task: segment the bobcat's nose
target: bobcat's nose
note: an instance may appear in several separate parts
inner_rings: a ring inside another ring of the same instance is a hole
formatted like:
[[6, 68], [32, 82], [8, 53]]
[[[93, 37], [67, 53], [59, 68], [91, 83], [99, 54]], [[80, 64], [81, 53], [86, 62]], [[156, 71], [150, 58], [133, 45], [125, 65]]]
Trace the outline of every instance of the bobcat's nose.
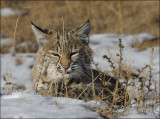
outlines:
[[62, 66], [66, 72], [66, 70], [67, 70], [69, 66], [68, 65], [64, 65]]

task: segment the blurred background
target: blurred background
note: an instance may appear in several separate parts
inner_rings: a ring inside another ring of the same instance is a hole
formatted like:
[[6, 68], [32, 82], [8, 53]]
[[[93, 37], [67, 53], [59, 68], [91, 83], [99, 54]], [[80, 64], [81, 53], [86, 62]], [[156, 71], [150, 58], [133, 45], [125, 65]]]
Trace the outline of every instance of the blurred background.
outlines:
[[149, 33], [157, 37], [157, 38], [147, 42], [147, 41], [142, 44], [137, 44], [133, 47], [139, 48], [139, 50], [143, 50], [149, 47], [158, 46], [159, 42], [159, 1], [23, 1], [13, 0], [11, 1], [1, 1], [1, 30], [0, 32], [3, 39], [1, 46], [1, 53], [7, 53], [12, 45], [15, 28], [16, 21], [20, 13], [21, 16], [18, 23], [16, 34], [16, 39], [15, 48], [16, 52], [37, 52], [37, 46], [35, 38], [31, 28], [30, 22], [31, 20], [38, 26], [49, 29], [56, 29], [62, 26], [62, 16], [64, 17], [65, 27], [75, 27], [86, 22], [89, 18], [93, 26], [92, 34], [102, 34], [106, 33], [111, 34], [109, 33], [116, 34], [132, 34], [145, 33]]

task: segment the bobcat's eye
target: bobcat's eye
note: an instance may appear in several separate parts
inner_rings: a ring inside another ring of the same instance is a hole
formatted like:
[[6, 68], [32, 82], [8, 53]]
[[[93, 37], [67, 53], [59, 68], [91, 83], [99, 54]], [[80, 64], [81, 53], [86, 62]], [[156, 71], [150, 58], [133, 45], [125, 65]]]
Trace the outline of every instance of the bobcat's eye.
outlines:
[[60, 58], [60, 57], [59, 53], [52, 51], [54, 50], [49, 50], [48, 53], [49, 56], [52, 56]]
[[74, 51], [74, 52], [69, 53], [69, 57], [70, 57], [74, 56], [78, 54], [78, 51]]
[[60, 59], [60, 55], [56, 53], [52, 53], [54, 52], [50, 53], [54, 56], [59, 57]]

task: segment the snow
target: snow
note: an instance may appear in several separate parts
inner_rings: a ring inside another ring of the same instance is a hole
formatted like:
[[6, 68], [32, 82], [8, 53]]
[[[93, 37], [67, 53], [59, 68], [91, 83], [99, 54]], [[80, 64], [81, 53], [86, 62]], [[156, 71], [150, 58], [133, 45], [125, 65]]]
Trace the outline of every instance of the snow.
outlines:
[[18, 15], [22, 14], [22, 12], [17, 10], [13, 10], [12, 8], [6, 7], [7, 8], [3, 8], [0, 10], [1, 12], [1, 16], [3, 17], [7, 17], [11, 15]]
[[[32, 72], [31, 67], [33, 66], [34, 60], [36, 53], [28, 53], [24, 54], [20, 53], [12, 57], [10, 54], [1, 54], [1, 86], [2, 88], [4, 86], [5, 82], [2, 77], [3, 75], [7, 78], [10, 68], [11, 63], [11, 76], [9, 79], [10, 82], [16, 83], [19, 85], [23, 85], [27, 88], [22, 93], [20, 89], [15, 91], [11, 94], [7, 96], [1, 87], [1, 115], [2, 118], [46, 118], [44, 117], [51, 118], [102, 118], [99, 113], [89, 110], [89, 107], [93, 106], [96, 103], [93, 101], [85, 102], [82, 100], [74, 99], [63, 97], [43, 97], [39, 95], [34, 93], [32, 89], [33, 86], [31, 78], [31, 74]], [[103, 34], [97, 34], [91, 35], [90, 45], [93, 50], [94, 61], [98, 64], [99, 69], [108, 71], [109, 73], [112, 69], [108, 66], [110, 65], [104, 58], [103, 60], [103, 55], [107, 54], [113, 61], [117, 62], [117, 57], [116, 55], [119, 51], [118, 42], [119, 44], [119, 38], [123, 39], [122, 40], [122, 44], [125, 46], [123, 54], [124, 59], [123, 61], [124, 63], [128, 62], [130, 53], [130, 57], [129, 63], [135, 70], [140, 69], [146, 64], [150, 63], [151, 48], [143, 51], [137, 51], [136, 49], [131, 47], [132, 43], [133, 38], [133, 44], [138, 42], [142, 43], [146, 40], [153, 40], [154, 36], [146, 33], [134, 35], [132, 35]], [[149, 112], [147, 115], [141, 114], [137, 114], [136, 108], [131, 108], [129, 113], [120, 118], [159, 118], [159, 108], [156, 108], [155, 115]], [[155, 47], [154, 50], [153, 61], [152, 65], [154, 77], [153, 75], [153, 80], [157, 81], [157, 85], [159, 86], [158, 82], [159, 80], [159, 47]], [[15, 59], [20, 59], [22, 62], [22, 64], [17, 64]], [[96, 106], [100, 106], [99, 102]], [[132, 51], [130, 52], [130, 46]], [[27, 92], [31, 90], [31, 92]]]
[[86, 104], [85, 102], [81, 100], [59, 97], [57, 99], [53, 97], [43, 97], [39, 95], [32, 94], [28, 94], [24, 92], [24, 94], [27, 98], [28, 96], [31, 103], [31, 104], [26, 100], [24, 98], [20, 92], [18, 92], [8, 96], [2, 96], [1, 102], [2, 110], [1, 114], [3, 114], [2, 117], [5, 118], [21, 118], [19, 117], [28, 118], [54, 118], [74, 118], [78, 117], [85, 118], [89, 118], [100, 117], [99, 113], [93, 112], [83, 106], [85, 104]]
[[11, 38], [3, 38], [0, 40], [2, 46], [3, 45], [9, 45], [13, 43], [13, 39]]
[[[117, 44], [119, 41], [119, 39], [123, 39], [123, 41], [125, 41], [123, 45], [128, 46], [130, 46], [132, 43], [132, 38], [133, 40], [133, 44], [138, 43], [143, 43], [145, 41], [154, 40], [156, 37], [150, 34], [146, 33], [143, 33], [139, 34], [131, 35], [115, 34], [97, 34], [99, 35], [95, 34], [91, 35], [92, 42], [96, 42], [96, 43], [98, 42], [108, 47], [108, 46], [111, 47], [111, 45], [110, 45], [111, 41], [112, 43]], [[110, 42], [109, 44], [106, 42]], [[98, 39], [100, 40], [97, 40]]]
[[[19, 85], [26, 85], [24, 86], [28, 89], [31, 89], [32, 88], [31, 73], [32, 72], [30, 67], [32, 64], [33, 66], [34, 61], [34, 57], [32, 57], [36, 55], [34, 54], [18, 54], [14, 57], [13, 58], [11, 68], [11, 79], [10, 81], [14, 83], [17, 83]], [[10, 67], [12, 56], [9, 54], [7, 54], [3, 55], [2, 53], [1, 58], [1, 74], [7, 77], [8, 75], [9, 69], [10, 71]], [[15, 59], [19, 59], [21, 60], [23, 64], [21, 65], [17, 65]], [[5, 82], [3, 80], [1, 83], [1, 86], [4, 85]]]

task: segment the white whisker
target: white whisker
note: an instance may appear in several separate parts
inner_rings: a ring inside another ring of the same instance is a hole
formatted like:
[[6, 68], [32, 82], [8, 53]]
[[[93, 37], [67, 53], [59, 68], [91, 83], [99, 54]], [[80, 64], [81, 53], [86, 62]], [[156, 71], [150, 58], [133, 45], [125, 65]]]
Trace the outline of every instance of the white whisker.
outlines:
[[77, 69], [74, 69], [77, 71], [85, 75], [85, 77], [86, 75], [88, 79], [90, 79], [85, 73]]

